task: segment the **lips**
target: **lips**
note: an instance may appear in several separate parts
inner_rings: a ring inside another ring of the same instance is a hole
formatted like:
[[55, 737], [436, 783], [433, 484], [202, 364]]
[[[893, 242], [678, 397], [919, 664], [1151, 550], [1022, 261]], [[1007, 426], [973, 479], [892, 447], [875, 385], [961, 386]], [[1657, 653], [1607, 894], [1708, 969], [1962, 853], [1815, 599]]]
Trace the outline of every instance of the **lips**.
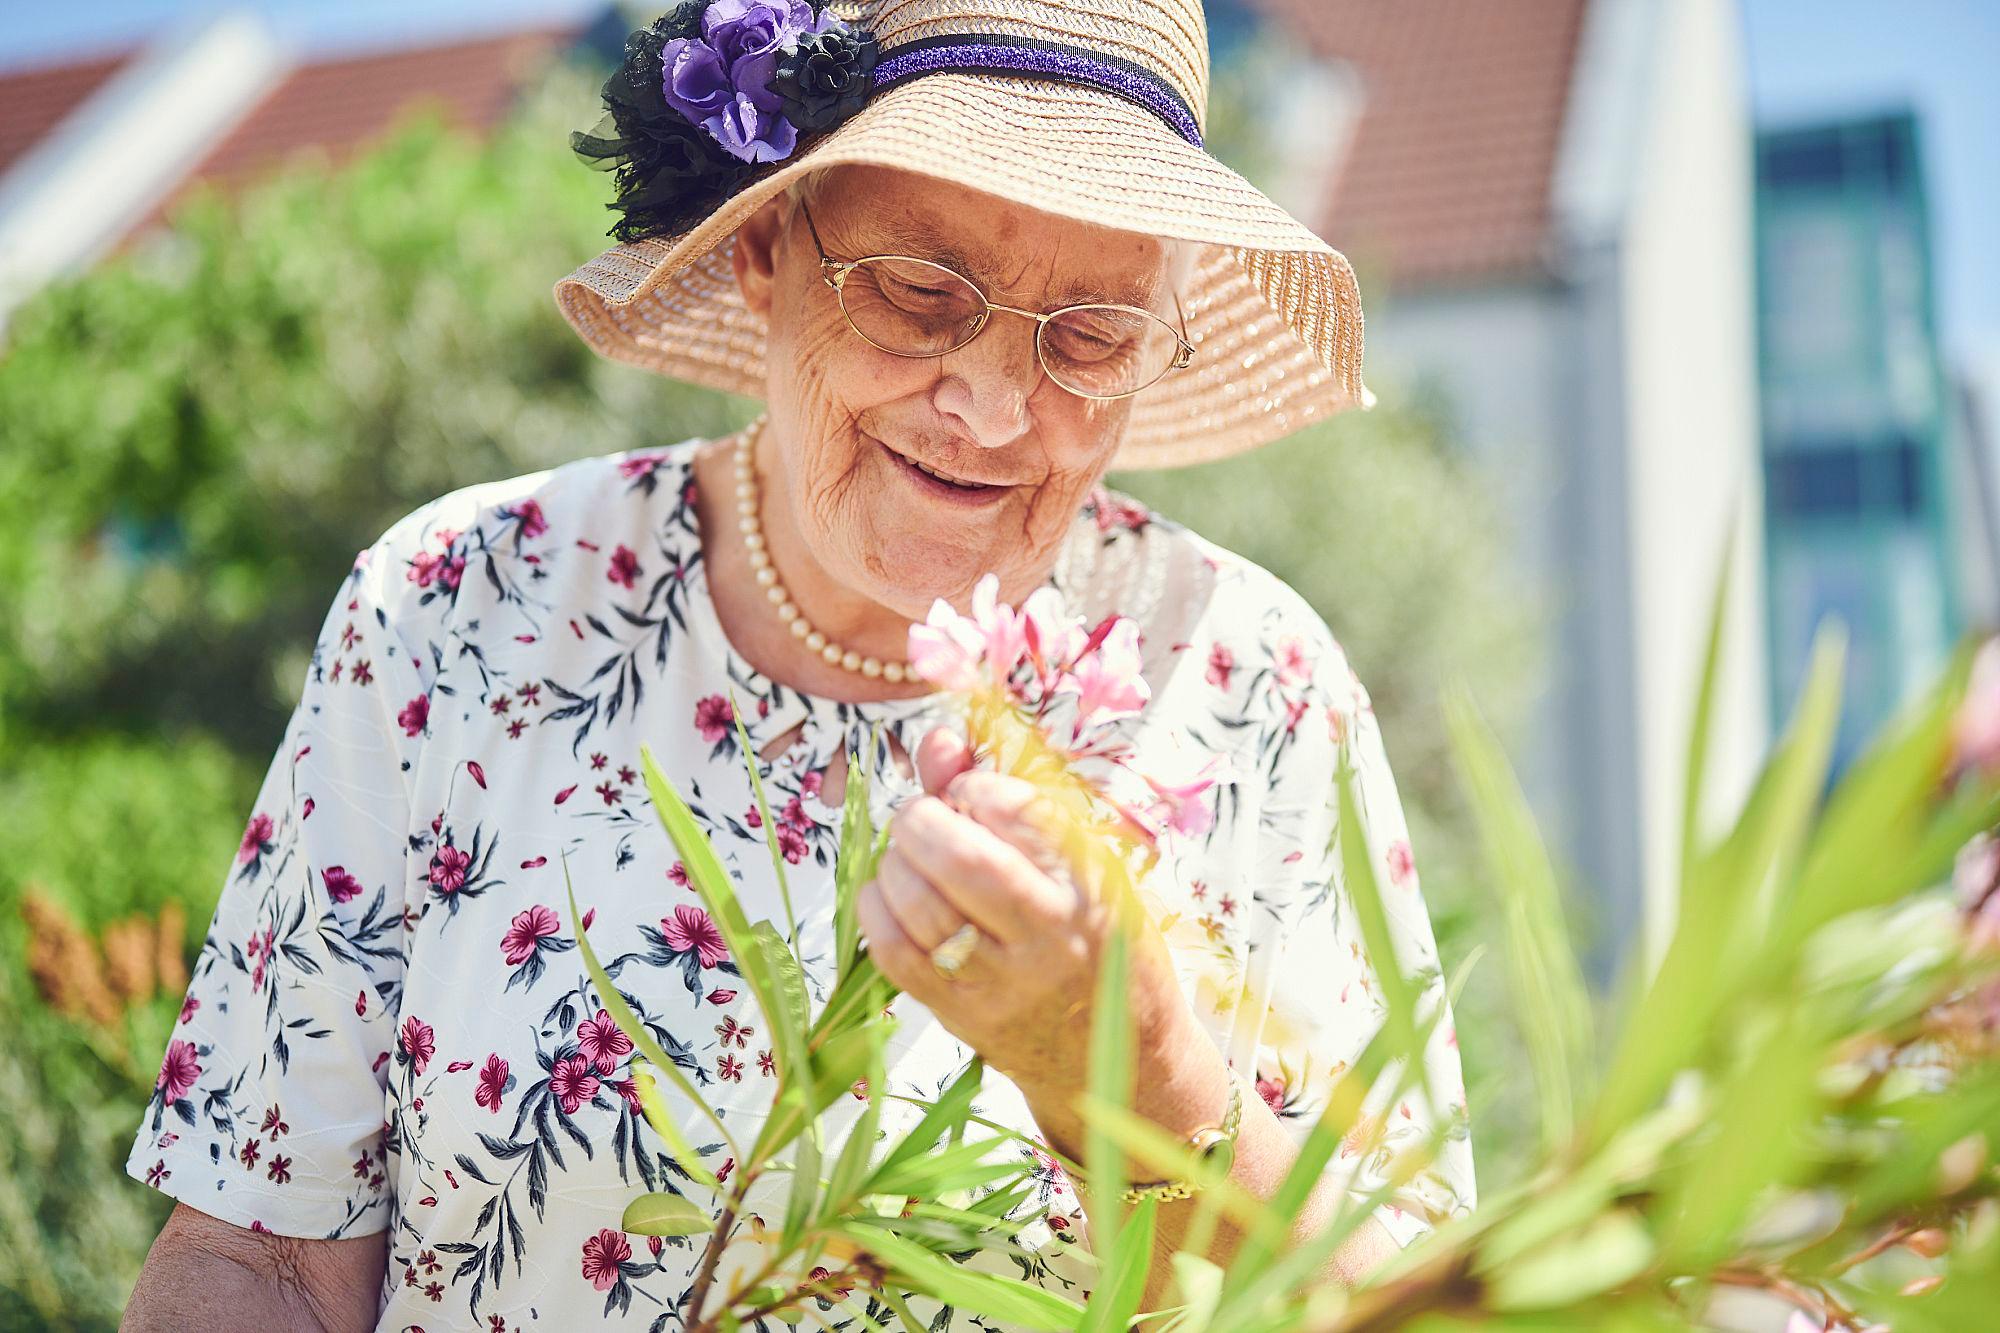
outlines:
[[919, 471], [944, 483], [968, 490], [975, 490], [991, 489], [996, 484], [975, 482], [938, 469], [911, 458], [892, 449], [899, 459]]
[[1014, 490], [1013, 484], [989, 483], [970, 483], [922, 464], [891, 448], [880, 440], [871, 438], [881, 449], [887, 460], [921, 493], [939, 503], [969, 510], [987, 508], [997, 504]]

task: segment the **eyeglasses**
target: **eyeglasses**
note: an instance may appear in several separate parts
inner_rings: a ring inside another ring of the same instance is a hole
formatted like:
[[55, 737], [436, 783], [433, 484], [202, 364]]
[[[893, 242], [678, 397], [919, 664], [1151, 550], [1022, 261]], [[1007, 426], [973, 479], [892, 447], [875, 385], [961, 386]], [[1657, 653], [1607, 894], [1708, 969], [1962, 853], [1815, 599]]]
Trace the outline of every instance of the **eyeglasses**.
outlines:
[[1042, 313], [994, 303], [973, 281], [947, 266], [904, 255], [873, 255], [846, 262], [828, 257], [808, 210], [801, 206], [820, 258], [823, 279], [835, 292], [846, 320], [861, 339], [885, 353], [910, 358], [939, 357], [964, 347], [979, 335], [996, 309], [1037, 321], [1036, 349], [1043, 372], [1059, 387], [1085, 398], [1109, 400], [1130, 397], [1192, 362], [1194, 349], [1182, 330], [1143, 308], [1119, 304], [1080, 304]]

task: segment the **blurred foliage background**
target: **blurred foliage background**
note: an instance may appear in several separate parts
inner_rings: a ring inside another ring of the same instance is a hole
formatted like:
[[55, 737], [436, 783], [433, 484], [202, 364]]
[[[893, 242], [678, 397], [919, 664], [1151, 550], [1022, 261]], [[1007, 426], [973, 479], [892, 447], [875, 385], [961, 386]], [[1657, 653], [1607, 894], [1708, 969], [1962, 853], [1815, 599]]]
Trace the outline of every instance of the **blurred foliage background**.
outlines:
[[[0, 1261], [0, 1327], [111, 1328], [168, 1202], [123, 1176], [122, 1161], [251, 800], [299, 690], [314, 631], [355, 552], [415, 505], [453, 488], [593, 454], [723, 432], [748, 419], [752, 405], [599, 361], [565, 326], [549, 299], [552, 282], [604, 244], [606, 183], [569, 156], [566, 132], [591, 118], [597, 75], [562, 66], [484, 143], [421, 116], [338, 172], [307, 159], [233, 199], [200, 197], [131, 251], [19, 309], [0, 354], [0, 716], [0, 1028]], [[1486, 480], [1455, 450], [1442, 409], [1376, 382], [1383, 402], [1237, 460], [1112, 483], [1288, 579], [1319, 607], [1375, 697], [1410, 817], [1448, 968], [1488, 933], [1471, 832], [1451, 776], [1438, 690], [1462, 676], [1504, 736], [1518, 726], [1538, 660], [1540, 609], [1523, 602]], [[1506, 1182], [1527, 1115], [1494, 967], [1476, 972], [1459, 1012], [1483, 1190]], [[1229, 144], [1227, 78], [1218, 81], [1219, 144]]]

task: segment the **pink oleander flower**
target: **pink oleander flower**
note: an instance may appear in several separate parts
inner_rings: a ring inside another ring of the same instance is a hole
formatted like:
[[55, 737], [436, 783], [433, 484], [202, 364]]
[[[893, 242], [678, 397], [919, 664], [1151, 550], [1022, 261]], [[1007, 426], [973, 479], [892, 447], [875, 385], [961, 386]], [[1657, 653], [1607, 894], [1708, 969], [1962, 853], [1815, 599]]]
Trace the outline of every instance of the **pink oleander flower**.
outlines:
[[184, 1040], [175, 1039], [168, 1043], [156, 1082], [156, 1091], [168, 1105], [179, 1100], [192, 1088], [202, 1071], [192, 1044]]
[[1150, 698], [1150, 689], [1140, 673], [1137, 623], [1120, 617], [1095, 649], [1076, 658], [1057, 685], [1058, 691], [1077, 695], [1077, 727], [1093, 721], [1108, 721], [1137, 713]]
[[1187, 837], [1197, 837], [1207, 833], [1213, 822], [1208, 793], [1217, 780], [1213, 775], [1198, 777], [1186, 783], [1168, 784], [1147, 775], [1145, 779], [1157, 799], [1146, 813], [1150, 822], [1162, 831], [1169, 831]]
[[728, 958], [728, 950], [720, 932], [706, 911], [689, 904], [680, 904], [675, 907], [672, 915], [661, 920], [662, 933], [670, 948], [678, 952], [695, 951], [702, 968], [715, 967]]
[[593, 1063], [598, 1074], [607, 1075], [613, 1072], [619, 1059], [633, 1049], [633, 1042], [617, 1025], [606, 1011], [600, 1009], [595, 1016], [584, 1020], [578, 1027], [577, 1036], [580, 1052]]
[[[959, 615], [943, 598], [935, 599], [924, 624], [910, 626], [908, 645], [909, 666], [918, 676], [948, 691], [965, 692], [977, 688], [982, 683], [986, 637], [972, 618]], [[975, 600], [986, 582], [995, 576], [984, 575], [975, 589]]]
[[622, 1232], [606, 1228], [582, 1244], [581, 1275], [600, 1291], [609, 1290], [617, 1283], [621, 1264], [631, 1258], [631, 1247]]
[[501, 942], [503, 957], [510, 966], [519, 966], [535, 954], [542, 939], [556, 935], [560, 928], [558, 918], [552, 909], [543, 905], [535, 905], [515, 915]]

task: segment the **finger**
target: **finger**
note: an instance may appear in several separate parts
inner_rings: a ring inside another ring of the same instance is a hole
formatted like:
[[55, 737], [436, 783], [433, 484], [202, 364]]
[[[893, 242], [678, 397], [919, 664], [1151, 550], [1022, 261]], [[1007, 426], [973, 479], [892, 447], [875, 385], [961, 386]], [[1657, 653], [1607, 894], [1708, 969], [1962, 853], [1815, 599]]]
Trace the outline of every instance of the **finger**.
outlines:
[[928, 951], [918, 947], [903, 930], [885, 904], [878, 881], [872, 881], [861, 888], [856, 899], [856, 919], [862, 935], [867, 942], [870, 958], [889, 981], [927, 1004], [935, 984], [941, 981], [930, 964]]
[[1004, 943], [1043, 932], [1066, 917], [1075, 902], [1074, 891], [1052, 879], [1021, 851], [976, 821], [951, 809], [935, 797], [925, 796], [899, 809], [890, 822], [892, 845], [900, 846], [911, 865], [955, 908], [988, 935]]
[[914, 945], [927, 951], [942, 943], [967, 922], [967, 918], [936, 890], [910, 863], [900, 849], [892, 844], [885, 853], [877, 869], [876, 882], [885, 905]]
[[973, 767], [975, 761], [971, 748], [965, 739], [952, 727], [940, 726], [927, 733], [919, 742], [914, 758], [924, 791], [935, 796], [954, 778]]
[[1016, 777], [973, 769], [952, 779], [940, 796], [949, 805], [1022, 851], [1038, 869], [1062, 882], [1069, 883], [1069, 861], [1060, 846], [1050, 815], [1051, 802], [1031, 783]]

